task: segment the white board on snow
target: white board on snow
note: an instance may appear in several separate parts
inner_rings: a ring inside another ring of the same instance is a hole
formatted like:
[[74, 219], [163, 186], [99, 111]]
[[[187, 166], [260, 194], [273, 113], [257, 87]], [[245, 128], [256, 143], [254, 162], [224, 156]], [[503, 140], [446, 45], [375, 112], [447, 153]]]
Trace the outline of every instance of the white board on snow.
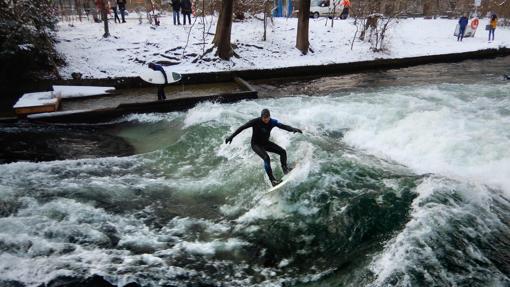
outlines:
[[78, 86], [58, 85], [54, 85], [53, 90], [55, 94], [62, 98], [84, 97], [110, 94], [111, 91], [115, 90], [115, 87], [91, 86]]
[[35, 107], [49, 105], [55, 105], [58, 101], [58, 99], [54, 97], [54, 93], [50, 91], [46, 92], [41, 92], [29, 93], [25, 94], [19, 99], [13, 107], [13, 108], [17, 109], [20, 108]]

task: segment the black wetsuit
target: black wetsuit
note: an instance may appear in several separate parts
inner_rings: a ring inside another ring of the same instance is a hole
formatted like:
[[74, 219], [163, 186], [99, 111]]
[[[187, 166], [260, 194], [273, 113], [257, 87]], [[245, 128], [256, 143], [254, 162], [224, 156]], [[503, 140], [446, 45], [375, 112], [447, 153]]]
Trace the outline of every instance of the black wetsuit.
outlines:
[[263, 159], [265, 170], [271, 181], [274, 181], [275, 179], [272, 173], [269, 156], [267, 152], [277, 153], [280, 157], [282, 168], [286, 174], [287, 170], [288, 172], [286, 151], [282, 148], [269, 140], [270, 135], [272, 128], [277, 127], [292, 132], [301, 132], [301, 130], [292, 127], [278, 122], [276, 119], [271, 119], [266, 125], [260, 117], [251, 120], [236, 130], [229, 138], [231, 140], [238, 134], [244, 130], [251, 127], [253, 132], [252, 131], [251, 148]]
[[165, 84], [161, 85], [158, 85], [158, 100], [165, 100], [166, 98], [165, 92], [164, 91], [164, 87], [168, 82], [167, 75], [164, 69], [161, 65], [156, 64], [152, 64], [151, 69], [156, 71], [160, 71], [163, 75], [165, 80]]

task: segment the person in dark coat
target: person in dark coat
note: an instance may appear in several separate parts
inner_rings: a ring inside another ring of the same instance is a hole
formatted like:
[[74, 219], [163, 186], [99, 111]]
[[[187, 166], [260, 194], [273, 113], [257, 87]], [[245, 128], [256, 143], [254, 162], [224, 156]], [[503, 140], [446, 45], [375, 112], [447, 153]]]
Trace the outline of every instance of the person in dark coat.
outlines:
[[120, 11], [121, 16], [122, 20], [122, 23], [126, 23], [125, 18], [126, 2], [126, 0], [117, 0], [117, 4]]
[[181, 9], [183, 16], [183, 25], [186, 25], [186, 15], [188, 18], [190, 26], [191, 24], [191, 20], [190, 16], [192, 11], [192, 4], [190, 0], [182, 0], [181, 3]]
[[164, 87], [168, 82], [167, 76], [165, 71], [163, 67], [160, 65], [153, 63], [149, 63], [148, 67], [151, 69], [156, 71], [160, 71], [163, 75], [165, 80], [165, 84], [158, 85], [158, 100], [166, 100], [165, 92], [164, 91]]
[[459, 31], [457, 41], [462, 41], [464, 37], [464, 32], [465, 34], [466, 27], [468, 23], [468, 19], [466, 15], [463, 15], [459, 20], [458, 25], [459, 23]]
[[172, 0], [173, 17], [173, 21], [174, 25], [181, 25], [180, 20], [180, 16], [179, 14], [181, 6], [181, 1], [179, 0]]
[[114, 14], [114, 20], [116, 24], [118, 20], [119, 24], [121, 21], [118, 15], [117, 11], [118, 9], [116, 1], [114, 0], [115, 1], [110, 1], [111, 6], [110, 4], [112, 10]]

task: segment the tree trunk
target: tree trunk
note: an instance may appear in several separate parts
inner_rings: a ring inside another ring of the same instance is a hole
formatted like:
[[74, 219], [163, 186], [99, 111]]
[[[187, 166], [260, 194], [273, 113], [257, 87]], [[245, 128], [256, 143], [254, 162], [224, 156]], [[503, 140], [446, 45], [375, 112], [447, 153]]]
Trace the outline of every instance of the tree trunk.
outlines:
[[217, 24], [215, 36], [213, 40], [214, 45], [217, 49], [216, 55], [220, 58], [224, 60], [228, 60], [233, 54], [233, 50], [231, 44], [231, 30], [232, 24], [233, 2], [235, 0], [222, 0], [222, 5]]
[[106, 4], [106, 0], [100, 0], [101, 16], [104, 23], [104, 29], [105, 33], [104, 33], [103, 37], [106, 38], [110, 36], [109, 32], [108, 21], [108, 16]]
[[302, 54], [307, 55], [309, 48], [309, 29], [310, 7], [310, 0], [300, 0], [299, 7], [298, 26], [297, 33], [296, 48], [302, 52]]
[[331, 26], [333, 29], [334, 25], [334, 20], [336, 13], [337, 3], [334, 1], [332, 1], [333, 3], [332, 2], [333, 6], [333, 14], [331, 18]]
[[264, 5], [264, 26], [263, 41], [266, 41], [267, 37], [266, 38], [267, 32], [267, 21], [268, 15], [270, 12], [269, 1], [267, 0], [265, 0]]

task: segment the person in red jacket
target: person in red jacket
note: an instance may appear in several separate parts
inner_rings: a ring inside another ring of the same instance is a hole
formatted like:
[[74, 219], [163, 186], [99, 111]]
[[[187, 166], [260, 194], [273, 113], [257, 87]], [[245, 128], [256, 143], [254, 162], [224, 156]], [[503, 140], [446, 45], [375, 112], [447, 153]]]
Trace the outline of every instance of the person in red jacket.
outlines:
[[344, 19], [343, 20], [347, 19], [349, 14], [349, 10], [351, 6], [351, 4], [350, 0], [343, 0], [341, 3], [342, 6], [344, 7], [340, 16], [340, 19]]

